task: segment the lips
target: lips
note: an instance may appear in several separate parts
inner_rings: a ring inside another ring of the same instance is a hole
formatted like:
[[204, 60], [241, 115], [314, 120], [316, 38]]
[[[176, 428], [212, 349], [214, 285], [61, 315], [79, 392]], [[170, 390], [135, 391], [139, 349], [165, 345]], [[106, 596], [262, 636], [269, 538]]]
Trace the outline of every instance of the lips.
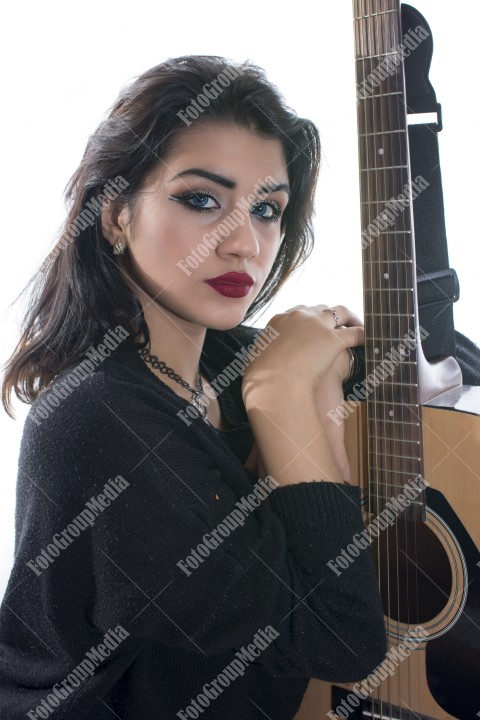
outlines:
[[227, 297], [236, 298], [245, 297], [250, 291], [251, 287], [254, 283], [254, 279], [247, 273], [230, 272], [226, 274], [204, 281], [220, 294]]
[[254, 279], [247, 273], [230, 272], [219, 276], [206, 280], [207, 283], [212, 284], [232, 284], [251, 287], [254, 283]]

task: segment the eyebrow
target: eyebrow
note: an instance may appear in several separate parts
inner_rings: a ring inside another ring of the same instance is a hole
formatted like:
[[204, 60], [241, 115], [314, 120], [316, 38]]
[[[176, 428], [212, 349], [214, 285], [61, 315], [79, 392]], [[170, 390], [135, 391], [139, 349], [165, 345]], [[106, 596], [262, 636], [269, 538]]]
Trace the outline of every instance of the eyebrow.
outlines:
[[[237, 186], [236, 182], [223, 176], [213, 173], [201, 168], [189, 168], [173, 176], [166, 183], [170, 183], [177, 179], [186, 175], [196, 175], [208, 179], [229, 189], [233, 189]], [[286, 191], [290, 197], [291, 192], [288, 183], [281, 183], [273, 187], [265, 185], [260, 185], [260, 190], [266, 194], [282, 190]]]

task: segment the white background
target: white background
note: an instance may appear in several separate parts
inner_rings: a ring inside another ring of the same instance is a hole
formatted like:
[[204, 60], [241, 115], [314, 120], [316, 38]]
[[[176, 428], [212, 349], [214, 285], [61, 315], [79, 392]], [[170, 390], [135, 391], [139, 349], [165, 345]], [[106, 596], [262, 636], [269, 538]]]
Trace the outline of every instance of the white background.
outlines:
[[[320, 130], [323, 147], [323, 164], [317, 200], [316, 248], [307, 263], [260, 319], [251, 323], [264, 326], [272, 315], [297, 304], [345, 304], [362, 316], [355, 88], [351, 5], [349, 1], [276, 3], [210, 1], [156, 2], [116, 0], [38, 3], [31, 1], [9, 5], [3, 19], [4, 32], [1, 53], [3, 107], [2, 124], [2, 253], [0, 293], [1, 333], [0, 362], [4, 363], [16, 344], [23, 303], [9, 307], [54, 245], [56, 233], [64, 217], [63, 189], [82, 157], [87, 139], [111, 105], [123, 83], [168, 58], [186, 54], [223, 55], [234, 61], [250, 60], [263, 67], [297, 113], [312, 119]], [[480, 345], [480, 327], [478, 320], [480, 250], [477, 211], [480, 204], [477, 176], [480, 157], [477, 47], [480, 14], [476, 0], [462, 2], [462, 18], [445, 0], [418, 0], [414, 6], [425, 15], [433, 34], [435, 46], [430, 77], [443, 108], [444, 129], [439, 138], [450, 262], [460, 278], [461, 298], [454, 306], [456, 328]], [[13, 558], [15, 485], [20, 438], [28, 407], [16, 401], [16, 422], [1, 412], [0, 425], [3, 451], [0, 556], [0, 597], [4, 590]]]

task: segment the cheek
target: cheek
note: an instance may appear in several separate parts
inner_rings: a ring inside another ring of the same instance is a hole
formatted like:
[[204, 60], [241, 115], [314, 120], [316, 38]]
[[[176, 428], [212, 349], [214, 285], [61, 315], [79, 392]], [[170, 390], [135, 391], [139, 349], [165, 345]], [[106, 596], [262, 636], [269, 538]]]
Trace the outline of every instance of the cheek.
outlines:
[[280, 248], [281, 244], [280, 238], [275, 239], [273, 238], [268, 238], [263, 244], [262, 251], [261, 255], [264, 262], [270, 266], [274, 263]]
[[190, 235], [179, 222], [173, 220], [164, 214], [163, 218], [159, 213], [145, 213], [139, 220], [135, 227], [133, 246], [139, 263], [146, 264], [145, 269], [149, 270], [148, 263], [154, 261], [158, 267], [167, 267], [184, 257], [186, 252], [192, 245]]

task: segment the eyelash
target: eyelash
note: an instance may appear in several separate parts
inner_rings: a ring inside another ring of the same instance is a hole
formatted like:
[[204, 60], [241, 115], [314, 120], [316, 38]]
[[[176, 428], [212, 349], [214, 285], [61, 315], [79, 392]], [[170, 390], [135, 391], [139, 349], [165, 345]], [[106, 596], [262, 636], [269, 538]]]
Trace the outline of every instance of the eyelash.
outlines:
[[[204, 213], [213, 211], [219, 208], [206, 208], [196, 207], [187, 201], [195, 198], [202, 198], [206, 197], [214, 200], [219, 204], [219, 200], [209, 192], [190, 192], [188, 191], [178, 196], [172, 195], [171, 198], [180, 202], [185, 205], [188, 209], [195, 212]], [[260, 219], [266, 222], [278, 222], [279, 219], [283, 212], [279, 204], [275, 201], [269, 200], [271, 201], [260, 201], [255, 207], [259, 205], [267, 205], [271, 207], [275, 210], [276, 214], [271, 217], [256, 216]]]

